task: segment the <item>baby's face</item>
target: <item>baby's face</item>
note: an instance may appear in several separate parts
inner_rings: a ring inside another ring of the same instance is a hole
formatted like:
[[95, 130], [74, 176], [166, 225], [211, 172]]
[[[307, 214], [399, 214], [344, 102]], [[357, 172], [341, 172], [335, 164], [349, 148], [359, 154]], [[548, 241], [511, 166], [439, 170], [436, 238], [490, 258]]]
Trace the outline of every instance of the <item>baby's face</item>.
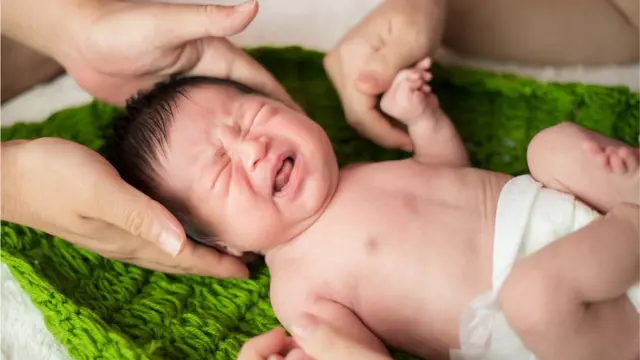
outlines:
[[231, 88], [213, 85], [202, 85], [187, 91], [186, 96], [178, 99], [168, 138], [167, 151], [159, 156], [158, 172], [162, 181], [162, 190], [187, 201], [191, 211], [207, 229], [215, 228], [232, 254], [247, 251], [263, 252], [299, 234], [312, 224], [330, 201], [338, 181], [338, 165], [330, 141], [322, 128], [303, 114], [293, 110], [278, 102], [259, 95], [248, 95]]

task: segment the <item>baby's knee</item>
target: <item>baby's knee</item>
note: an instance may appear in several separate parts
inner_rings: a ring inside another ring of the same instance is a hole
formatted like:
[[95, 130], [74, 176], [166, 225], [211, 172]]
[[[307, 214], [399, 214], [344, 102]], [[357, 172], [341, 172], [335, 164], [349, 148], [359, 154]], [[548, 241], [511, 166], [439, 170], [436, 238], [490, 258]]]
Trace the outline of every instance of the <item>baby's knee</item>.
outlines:
[[534, 136], [528, 146], [527, 153], [527, 158], [530, 169], [532, 172], [536, 171], [546, 173], [545, 169], [551, 169], [555, 160], [563, 160], [559, 155], [564, 153], [566, 155], [567, 150], [571, 147], [575, 147], [580, 141], [585, 139], [585, 134], [580, 126], [570, 122], [563, 122], [545, 129]]
[[620, 229], [624, 229], [629, 232], [629, 236], [626, 238], [635, 239], [640, 246], [640, 208], [637, 204], [625, 203], [619, 203], [612, 208], [605, 216], [606, 221], [614, 222], [613, 226]]

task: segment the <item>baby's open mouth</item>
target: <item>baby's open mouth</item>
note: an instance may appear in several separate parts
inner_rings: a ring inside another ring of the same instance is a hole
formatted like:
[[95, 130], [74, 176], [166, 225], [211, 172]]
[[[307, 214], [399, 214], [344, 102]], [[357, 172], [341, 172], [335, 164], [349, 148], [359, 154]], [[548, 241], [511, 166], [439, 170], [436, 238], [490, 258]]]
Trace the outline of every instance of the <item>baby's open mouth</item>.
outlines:
[[273, 188], [273, 193], [274, 195], [280, 192], [288, 183], [296, 160], [292, 157], [286, 157], [282, 162], [279, 168], [276, 173]]

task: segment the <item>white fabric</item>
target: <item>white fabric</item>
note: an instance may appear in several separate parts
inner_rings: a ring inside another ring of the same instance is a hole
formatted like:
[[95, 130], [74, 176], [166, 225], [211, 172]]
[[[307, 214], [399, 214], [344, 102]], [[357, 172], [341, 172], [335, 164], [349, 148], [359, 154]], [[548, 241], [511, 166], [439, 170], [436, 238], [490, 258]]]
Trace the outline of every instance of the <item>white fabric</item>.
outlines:
[[[600, 216], [600, 214], [571, 195], [543, 187], [529, 175], [523, 175], [514, 178], [505, 185], [499, 197], [496, 215], [494, 242], [492, 281], [492, 290], [477, 297], [462, 315], [460, 325], [460, 336], [461, 350], [451, 350], [451, 360], [534, 360], [535, 356], [525, 348], [517, 335], [508, 324], [504, 315], [500, 310], [497, 298], [502, 285], [518, 259], [532, 254], [554, 241], [581, 228]], [[628, 293], [629, 298], [640, 312], [640, 287], [634, 286]]]
[[0, 348], [0, 359], [5, 360], [13, 359], [18, 360], [66, 360], [70, 358], [65, 347], [59, 344], [45, 326], [43, 316], [34, 305], [29, 297], [22, 289], [13, 277], [5, 264], [1, 264], [0, 268], [1, 290], [0, 323], [2, 327], [2, 334]]

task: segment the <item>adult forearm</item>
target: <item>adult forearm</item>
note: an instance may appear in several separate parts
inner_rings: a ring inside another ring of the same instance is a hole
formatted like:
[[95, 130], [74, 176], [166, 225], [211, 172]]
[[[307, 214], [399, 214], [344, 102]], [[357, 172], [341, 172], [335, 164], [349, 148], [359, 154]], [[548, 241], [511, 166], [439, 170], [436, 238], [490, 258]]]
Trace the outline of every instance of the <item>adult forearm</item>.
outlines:
[[74, 30], [78, 23], [85, 21], [78, 14], [80, 9], [89, 5], [93, 0], [50, 0], [46, 1], [36, 0], [2, 0], [2, 34], [7, 36], [59, 61], [67, 55], [69, 40], [74, 36], [80, 36], [79, 32]]
[[427, 27], [425, 34], [429, 50], [429, 54], [434, 54], [441, 45], [445, 26], [446, 16], [446, 0], [386, 0], [389, 1], [409, 2], [408, 6], [415, 11], [424, 14], [424, 20]]

